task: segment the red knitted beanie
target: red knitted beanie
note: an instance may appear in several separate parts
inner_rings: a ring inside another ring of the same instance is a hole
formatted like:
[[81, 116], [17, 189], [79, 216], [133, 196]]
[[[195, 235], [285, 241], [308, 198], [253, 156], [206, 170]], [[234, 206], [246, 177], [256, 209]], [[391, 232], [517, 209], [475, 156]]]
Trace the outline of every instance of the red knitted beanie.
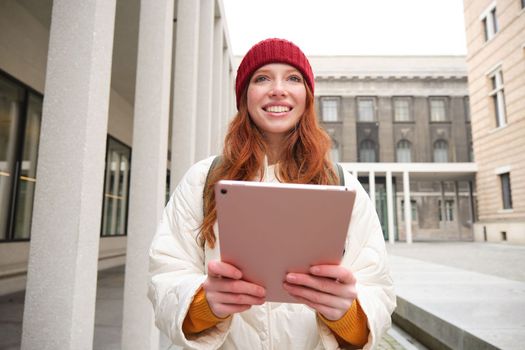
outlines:
[[293, 66], [300, 71], [313, 94], [314, 90], [314, 78], [311, 66], [308, 60], [300, 48], [291, 42], [283, 39], [271, 38], [262, 41], [254, 45], [245, 55], [237, 71], [235, 88], [237, 107], [238, 109], [241, 95], [253, 73], [260, 67], [270, 63], [285, 63]]

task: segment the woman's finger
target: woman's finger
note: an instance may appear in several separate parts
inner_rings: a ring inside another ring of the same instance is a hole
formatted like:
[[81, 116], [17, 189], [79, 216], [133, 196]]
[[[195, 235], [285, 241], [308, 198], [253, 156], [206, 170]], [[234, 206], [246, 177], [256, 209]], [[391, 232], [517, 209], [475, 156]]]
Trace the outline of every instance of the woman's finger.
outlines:
[[227, 278], [217, 278], [209, 277], [202, 286], [206, 292], [215, 291], [231, 293], [236, 294], [245, 294], [250, 295], [261, 298], [264, 298], [266, 292], [264, 288], [256, 284], [252, 283], [242, 280], [235, 280]]
[[336, 308], [345, 311], [349, 309], [354, 299], [346, 298], [326, 293], [320, 291], [305, 287], [284, 282], [283, 286], [288, 293], [293, 296], [302, 298], [314, 304], [319, 305], [324, 305], [331, 308]]
[[343, 310], [335, 308], [321, 304], [317, 304], [307, 299], [303, 298], [299, 296], [293, 296], [298, 301], [310, 307], [322, 315], [327, 319], [331, 321], [335, 321], [341, 319], [345, 315], [348, 310]]
[[347, 284], [356, 284], [356, 279], [352, 272], [346, 268], [340, 265], [315, 265], [310, 268], [309, 272], [313, 275], [321, 277], [332, 278], [340, 283]]
[[242, 294], [236, 294], [220, 292], [211, 292], [207, 295], [207, 299], [210, 303], [210, 301], [222, 304], [248, 305], [262, 305], [265, 301], [265, 299], [260, 297], [256, 297], [252, 295]]
[[208, 264], [208, 275], [215, 277], [224, 277], [234, 279], [238, 279], [242, 278], [242, 272], [234, 266], [230, 264], [224, 262], [218, 261], [210, 261]]

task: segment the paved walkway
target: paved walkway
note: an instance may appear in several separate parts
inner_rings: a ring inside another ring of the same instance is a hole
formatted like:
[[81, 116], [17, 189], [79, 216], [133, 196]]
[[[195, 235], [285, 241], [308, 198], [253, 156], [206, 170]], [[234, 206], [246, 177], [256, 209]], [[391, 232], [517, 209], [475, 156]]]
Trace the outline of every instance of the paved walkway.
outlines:
[[[436, 243], [388, 244], [393, 275], [400, 303], [397, 313], [409, 318], [407, 312], [422, 318], [418, 322], [421, 327], [432, 321], [430, 327], [443, 327], [445, 339], [465, 342], [470, 336], [484, 339], [489, 345], [484, 348], [521, 349], [525, 343], [525, 247], [505, 244], [473, 243]], [[123, 287], [124, 279], [123, 266], [99, 273], [95, 322], [94, 349], [107, 350], [120, 349]], [[24, 292], [0, 297], [0, 350], [14, 350], [20, 347]], [[382, 350], [414, 349], [409, 338], [395, 329], [385, 336], [378, 348]], [[458, 343], [452, 349], [469, 348], [468, 344]], [[436, 319], [446, 323], [435, 323]]]
[[412, 245], [397, 244], [388, 247], [396, 290], [398, 298], [397, 321], [413, 331], [420, 332], [424, 338], [431, 334], [430, 341], [438, 340], [452, 349], [524, 349], [525, 340], [525, 246], [483, 243], [416, 243]]
[[[123, 266], [99, 272], [97, 291], [97, 298], [95, 320], [94, 344], [93, 349], [100, 350], [119, 350], [121, 341], [122, 312], [123, 300], [124, 270]], [[20, 348], [23, 314], [24, 292], [20, 292], [6, 296], [0, 297], [0, 350], [16, 350]], [[415, 348], [410, 346], [399, 332], [392, 330], [383, 339], [378, 349], [383, 350], [411, 350]], [[166, 339], [161, 339], [161, 349], [166, 349], [169, 344]]]

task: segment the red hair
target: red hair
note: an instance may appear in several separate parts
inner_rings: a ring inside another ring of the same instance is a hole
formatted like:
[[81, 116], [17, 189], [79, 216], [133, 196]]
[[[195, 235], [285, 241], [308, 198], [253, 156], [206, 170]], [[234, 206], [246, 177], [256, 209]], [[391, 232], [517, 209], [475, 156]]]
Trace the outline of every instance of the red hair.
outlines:
[[[211, 249], [215, 246], [216, 239], [213, 226], [217, 218], [215, 203], [214, 186], [220, 179], [248, 181], [263, 180], [263, 165], [267, 147], [262, 133], [249, 116], [247, 105], [247, 86], [241, 95], [238, 112], [230, 124], [226, 137], [221, 161], [209, 175], [208, 183], [204, 191], [204, 219], [200, 229], [201, 245], [207, 243]], [[290, 130], [285, 140], [283, 150], [280, 158], [277, 177], [281, 182], [290, 183], [333, 185], [339, 184], [339, 179], [328, 156], [331, 145], [331, 139], [318, 123], [314, 105], [314, 99], [309, 87], [305, 83], [306, 91], [306, 98], [305, 111], [294, 128]]]

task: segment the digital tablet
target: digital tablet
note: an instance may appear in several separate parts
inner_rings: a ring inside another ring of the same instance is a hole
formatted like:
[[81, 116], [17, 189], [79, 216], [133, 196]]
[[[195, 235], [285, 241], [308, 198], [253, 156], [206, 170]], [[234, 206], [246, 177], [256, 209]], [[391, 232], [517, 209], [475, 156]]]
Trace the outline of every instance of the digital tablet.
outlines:
[[310, 266], [321, 264], [339, 264], [344, 254], [344, 248], [355, 197], [355, 189], [337, 186], [286, 184], [220, 180], [215, 186], [215, 194], [219, 232], [218, 232], [221, 260], [235, 266], [241, 270], [245, 280], [256, 283], [266, 288], [266, 300], [274, 302], [298, 302], [281, 287], [288, 272], [308, 272]]

